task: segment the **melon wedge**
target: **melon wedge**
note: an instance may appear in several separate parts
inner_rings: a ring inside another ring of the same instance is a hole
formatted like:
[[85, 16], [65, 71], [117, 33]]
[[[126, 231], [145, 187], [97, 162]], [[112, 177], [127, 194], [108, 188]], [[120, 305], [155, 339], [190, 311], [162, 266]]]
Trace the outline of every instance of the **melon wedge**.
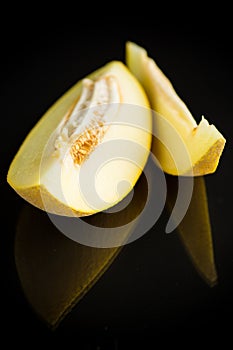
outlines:
[[7, 180], [14, 190], [27, 201], [39, 208], [51, 213], [68, 216], [83, 216], [93, 214], [111, 207], [119, 202], [131, 191], [138, 179], [146, 163], [151, 148], [152, 132], [152, 117], [148, 99], [139, 82], [122, 62], [112, 61], [97, 70], [78, 82], [56, 102], [37, 123], [25, 139], [13, 160], [8, 171]]
[[144, 88], [150, 101], [151, 107], [155, 112], [154, 117], [154, 136], [152, 146], [152, 151], [156, 158], [159, 166], [167, 173], [173, 175], [185, 175], [196, 176], [209, 174], [216, 171], [226, 140], [214, 125], [210, 125], [208, 121], [203, 117], [198, 125], [185, 104], [177, 94], [173, 86], [169, 80], [163, 73], [152, 58], [148, 57], [146, 50], [133, 42], [126, 42], [126, 63], [130, 70], [137, 78]]

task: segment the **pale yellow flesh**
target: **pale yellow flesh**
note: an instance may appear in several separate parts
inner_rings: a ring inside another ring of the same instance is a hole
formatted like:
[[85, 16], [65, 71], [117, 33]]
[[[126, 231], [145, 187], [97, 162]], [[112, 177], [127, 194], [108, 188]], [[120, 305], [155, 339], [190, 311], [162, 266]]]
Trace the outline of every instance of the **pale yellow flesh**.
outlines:
[[151, 58], [149, 58], [145, 49], [132, 42], [126, 42], [126, 61], [127, 65], [131, 71], [137, 78], [144, 88], [150, 101], [151, 107], [155, 112], [154, 119], [154, 132], [156, 136], [153, 141], [152, 150], [160, 165], [165, 172], [172, 175], [189, 175], [193, 176], [204, 175], [214, 172], [218, 165], [226, 140], [214, 125], [210, 125], [204, 117], [198, 125], [185, 104], [176, 93], [171, 83]]
[[[137, 80], [123, 63], [117, 61], [113, 61], [86, 77], [94, 80], [106, 74], [115, 77], [119, 86], [122, 105], [127, 105], [138, 106], [140, 113], [140, 124], [142, 119], [143, 121], [139, 128], [128, 125], [121, 125], [111, 126], [105, 136], [103, 141], [107, 141], [126, 137], [131, 143], [135, 142], [145, 150], [140, 159], [136, 159], [137, 166], [132, 166], [130, 160], [123, 165], [121, 161], [117, 167], [116, 161], [112, 170], [108, 166], [103, 176], [104, 180], [98, 179], [99, 187], [97, 191], [103, 198], [104, 205], [97, 207], [86, 201], [81, 199], [80, 192], [73, 180], [75, 176], [75, 171], [73, 174], [64, 167], [60, 169], [51, 157], [50, 165], [46, 171], [43, 165], [44, 152], [49, 139], [63, 118], [68, 114], [70, 109], [78, 99], [81, 93], [82, 87], [82, 81], [78, 82], [53, 105], [38, 122], [28, 135], [13, 160], [10, 166], [7, 177], [8, 182], [25, 200], [38, 207], [47, 211], [62, 215], [72, 216], [73, 215], [88, 215], [110, 207], [115, 204], [127, 195], [138, 179], [147, 160], [151, 144], [151, 140], [152, 122], [148, 99], [143, 89]], [[106, 189], [116, 187], [118, 181], [125, 180], [129, 183], [128, 189], [124, 193], [118, 194], [114, 190], [108, 199], [109, 193]], [[90, 173], [91, 165], [91, 156], [84, 163], [88, 173]], [[115, 178], [111, 179], [111, 175], [114, 170]], [[134, 118], [134, 112], [132, 116], [128, 115], [127, 118]], [[128, 171], [131, 165], [131, 172]], [[106, 184], [106, 179], [110, 182]]]

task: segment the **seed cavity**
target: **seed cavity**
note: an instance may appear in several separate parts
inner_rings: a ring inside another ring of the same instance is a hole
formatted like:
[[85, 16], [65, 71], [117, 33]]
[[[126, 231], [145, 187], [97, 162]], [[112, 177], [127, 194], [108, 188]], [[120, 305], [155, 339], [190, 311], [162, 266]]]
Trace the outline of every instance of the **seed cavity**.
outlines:
[[121, 100], [119, 88], [116, 78], [111, 75], [107, 75], [96, 80], [86, 79], [82, 80], [82, 91], [78, 101], [67, 115], [62, 120], [57, 129], [57, 135], [54, 144], [54, 149], [53, 156], [58, 157], [62, 159], [67, 151], [68, 150], [76, 166], [80, 166], [102, 140], [109, 127], [111, 121], [113, 121], [116, 115], [119, 104]]
[[80, 164], [84, 161], [88, 154], [90, 154], [94, 149], [101, 141], [105, 133], [103, 126], [99, 126], [91, 129], [86, 129], [85, 132], [72, 144], [70, 152], [72, 157], [75, 164], [82, 165]]

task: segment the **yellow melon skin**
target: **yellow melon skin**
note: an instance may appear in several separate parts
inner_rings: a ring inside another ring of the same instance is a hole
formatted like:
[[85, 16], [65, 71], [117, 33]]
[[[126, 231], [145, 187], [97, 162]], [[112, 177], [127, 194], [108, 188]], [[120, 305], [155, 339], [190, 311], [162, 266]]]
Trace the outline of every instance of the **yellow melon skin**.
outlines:
[[[140, 123], [139, 127], [134, 122], [134, 113], [127, 115], [128, 120], [132, 120], [132, 125], [123, 125], [110, 126], [103, 141], [109, 141], [122, 138], [132, 142], [136, 142], [144, 151], [136, 161], [139, 165], [133, 167], [130, 160], [126, 161], [122, 167], [122, 160], [117, 168], [117, 159], [114, 163], [114, 169], [113, 171], [116, 181], [127, 180], [130, 184], [123, 194], [118, 198], [104, 189], [112, 186], [107, 182], [111, 180], [111, 166], [106, 167], [106, 172], [102, 171], [103, 175], [103, 182], [100, 177], [97, 180], [98, 193], [102, 193], [108, 197], [105, 206], [95, 207], [81, 199], [74, 197], [73, 193], [78, 193], [75, 188], [72, 189], [68, 182], [73, 178], [65, 166], [53, 179], [47, 170], [47, 174], [42, 163], [50, 162], [50, 158], [45, 153], [46, 148], [51, 137], [59, 124], [65, 117], [73, 107], [81, 95], [83, 79], [78, 82], [59, 99], [52, 105], [36, 124], [26, 137], [10, 165], [7, 176], [7, 180], [9, 184], [20, 196], [33, 205], [48, 212], [60, 215], [71, 216], [76, 215], [80, 216], [93, 214], [108, 208], [114, 205], [126, 196], [136, 183], [147, 161], [151, 147], [152, 137], [152, 119], [150, 107], [148, 99], [141, 85], [138, 81], [123, 63], [118, 61], [112, 61], [85, 77], [95, 82], [101, 77], [110, 76], [114, 78], [119, 88], [120, 100], [120, 106], [132, 106], [132, 110], [138, 107]], [[88, 172], [88, 167], [91, 162], [91, 156], [80, 168], [86, 167]], [[54, 188], [53, 182], [58, 183], [59, 189]], [[116, 115], [116, 120], [121, 120], [121, 116]], [[84, 187], [89, 187], [87, 182]], [[72, 183], [74, 187], [77, 185]]]
[[137, 78], [144, 88], [150, 101], [151, 107], [155, 112], [154, 117], [154, 133], [156, 136], [153, 140], [152, 147], [152, 151], [164, 172], [173, 175], [199, 176], [209, 174], [215, 172], [225, 145], [226, 140], [214, 125], [210, 125], [204, 116], [198, 125], [185, 104], [177, 94], [173, 86], [169, 80], [160, 69], [152, 58], [148, 57], [146, 50], [133, 42], [126, 42], [126, 63], [130, 70]]

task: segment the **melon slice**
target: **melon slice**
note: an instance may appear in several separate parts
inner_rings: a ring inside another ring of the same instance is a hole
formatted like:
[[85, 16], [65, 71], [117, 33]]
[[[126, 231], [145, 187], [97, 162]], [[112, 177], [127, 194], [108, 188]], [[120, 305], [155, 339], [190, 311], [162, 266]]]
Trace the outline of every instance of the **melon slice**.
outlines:
[[154, 133], [157, 137], [153, 138], [152, 146], [152, 150], [157, 160], [159, 166], [167, 173], [173, 175], [185, 175], [196, 176], [209, 174], [216, 171], [226, 140], [220, 132], [203, 117], [198, 125], [186, 105], [179, 97], [170, 81], [163, 73], [152, 58], [148, 57], [146, 50], [133, 42], [126, 42], [126, 63], [130, 70], [137, 78], [144, 88], [150, 101], [151, 107], [155, 112], [154, 117]]
[[80, 81], [61, 97], [45, 114], [38, 122], [28, 135], [13, 160], [8, 171], [7, 180], [14, 190], [27, 201], [39, 208], [55, 214], [69, 216], [77, 215], [81, 216], [93, 214], [111, 207], [119, 202], [131, 191], [138, 179], [145, 165], [150, 152], [152, 136], [152, 116], [148, 99], [143, 89], [138, 81], [123, 63], [116, 61], [112, 61]]

